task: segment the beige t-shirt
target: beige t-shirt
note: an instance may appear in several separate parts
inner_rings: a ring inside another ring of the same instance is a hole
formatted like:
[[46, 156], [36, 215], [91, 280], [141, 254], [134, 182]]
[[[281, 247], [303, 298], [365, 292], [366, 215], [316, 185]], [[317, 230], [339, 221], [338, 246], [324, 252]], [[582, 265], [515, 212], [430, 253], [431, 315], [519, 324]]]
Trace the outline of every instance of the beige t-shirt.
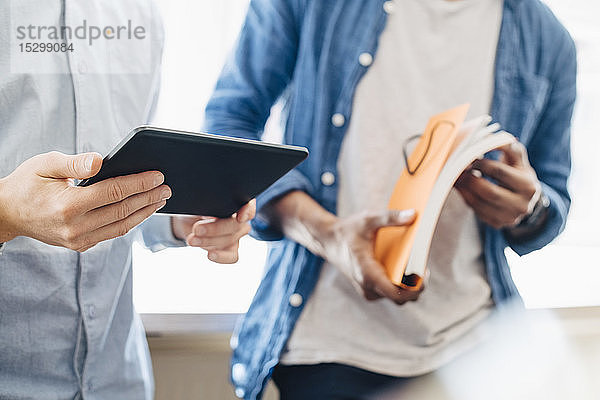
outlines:
[[[401, 147], [407, 138], [422, 131], [430, 115], [466, 102], [472, 103], [469, 118], [489, 113], [494, 89], [494, 63], [502, 15], [502, 0], [397, 0], [380, 39], [379, 49], [370, 68], [359, 84], [355, 94], [351, 122], [338, 160], [339, 182], [338, 215], [342, 217], [366, 210], [384, 210], [404, 164]], [[492, 307], [491, 291], [486, 279], [481, 238], [473, 212], [454, 190], [446, 202], [436, 229], [428, 263], [430, 277], [418, 301], [399, 306], [386, 299], [367, 302], [335, 266], [325, 263], [316, 288], [299, 319], [281, 358], [283, 364], [312, 364], [326, 362], [338, 362], [385, 374], [397, 376], [414, 376], [434, 370], [477, 343], [479, 335], [475, 327], [487, 317]]]

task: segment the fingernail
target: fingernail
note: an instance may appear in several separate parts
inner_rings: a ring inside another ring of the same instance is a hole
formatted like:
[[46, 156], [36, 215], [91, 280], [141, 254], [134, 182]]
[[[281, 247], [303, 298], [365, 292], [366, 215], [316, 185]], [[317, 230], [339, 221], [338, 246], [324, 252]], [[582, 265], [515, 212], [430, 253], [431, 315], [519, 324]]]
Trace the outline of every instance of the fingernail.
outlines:
[[207, 229], [206, 228], [201, 226], [202, 227], [197, 227], [195, 230], [196, 235], [201, 236], [205, 235], [207, 233]]
[[476, 169], [473, 169], [470, 171], [473, 176], [477, 178], [481, 178], [482, 176], [482, 175], [481, 171]]
[[409, 218], [415, 215], [416, 211], [413, 209], [407, 209], [409, 210], [404, 210], [400, 211], [399, 216], [402, 218]]
[[161, 185], [164, 181], [164, 175], [161, 173], [156, 173], [154, 177], [154, 185], [157, 186]]
[[170, 188], [167, 188], [162, 191], [161, 198], [162, 200], [166, 200], [170, 198], [172, 196], [172, 192], [171, 192]]
[[85, 156], [85, 167], [87, 171], [91, 171], [93, 166], [94, 159], [95, 159], [94, 155], [90, 155], [92, 154]]
[[209, 260], [214, 261], [212, 262], [217, 262], [219, 257], [218, 256], [216, 253], [208, 253], [208, 256]]

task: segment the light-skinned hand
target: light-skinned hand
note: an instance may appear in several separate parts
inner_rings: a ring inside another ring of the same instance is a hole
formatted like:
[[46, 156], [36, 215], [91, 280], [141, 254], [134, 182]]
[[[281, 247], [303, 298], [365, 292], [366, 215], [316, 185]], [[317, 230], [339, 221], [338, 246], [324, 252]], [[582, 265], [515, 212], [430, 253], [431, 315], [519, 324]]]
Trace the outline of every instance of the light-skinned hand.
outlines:
[[57, 152], [51, 152], [32, 157], [24, 162], [8, 176], [0, 180], [0, 241], [7, 241], [18, 236], [27, 236], [49, 244], [83, 252], [103, 241], [124, 235], [165, 205], [171, 194], [170, 188], [164, 185], [164, 177], [160, 172], [155, 171], [108, 179], [87, 187], [76, 187], [73, 179], [86, 179], [97, 174], [102, 164], [102, 157], [96, 153], [88, 153], [77, 155], [67, 155]]

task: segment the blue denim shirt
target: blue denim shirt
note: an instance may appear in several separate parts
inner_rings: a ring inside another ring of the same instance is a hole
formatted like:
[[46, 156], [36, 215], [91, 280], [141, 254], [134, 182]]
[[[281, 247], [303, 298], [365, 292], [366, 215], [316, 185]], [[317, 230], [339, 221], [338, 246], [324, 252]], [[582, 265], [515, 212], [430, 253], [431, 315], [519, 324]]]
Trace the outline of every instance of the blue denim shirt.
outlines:
[[[259, 216], [253, 224], [255, 238], [271, 241], [265, 276], [245, 317], [241, 320], [233, 339], [232, 379], [239, 397], [254, 399], [260, 396], [306, 302], [316, 284], [323, 261], [298, 244], [286, 238], [260, 217], [260, 209], [268, 202], [294, 190], [304, 190], [329, 211], [336, 212], [337, 184], [329, 178], [337, 176], [337, 159], [352, 113], [352, 99], [359, 81], [368, 69], [358, 62], [360, 53], [368, 52], [376, 57], [378, 38], [387, 22], [382, 0], [340, 0], [322, 1], [300, 0], [253, 0], [251, 4], [236, 48], [226, 65], [206, 110], [206, 131], [251, 138], [260, 138], [271, 107], [280, 97], [285, 101], [285, 142], [308, 147], [312, 153], [309, 159], [270, 188], [258, 198]], [[555, 238], [563, 229], [570, 204], [567, 182], [570, 171], [570, 125], [576, 90], [576, 57], [574, 42], [546, 6], [537, 0], [505, 0], [501, 30], [497, 51], [492, 117], [527, 146], [531, 162], [551, 203], [548, 221], [543, 232], [525, 242], [510, 242], [502, 232], [483, 225], [486, 270], [496, 305], [518, 296], [504, 253], [507, 246], [522, 255], [543, 247]]]

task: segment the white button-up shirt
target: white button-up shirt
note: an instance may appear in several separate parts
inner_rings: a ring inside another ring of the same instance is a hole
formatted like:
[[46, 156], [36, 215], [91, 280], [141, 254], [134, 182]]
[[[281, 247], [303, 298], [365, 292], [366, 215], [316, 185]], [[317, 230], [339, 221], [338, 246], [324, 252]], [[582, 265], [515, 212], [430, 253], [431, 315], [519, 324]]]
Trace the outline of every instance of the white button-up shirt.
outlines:
[[[157, 10], [150, 0], [5, 0], [0, 3], [0, 177], [8, 176], [21, 162], [39, 153], [55, 150], [71, 154], [93, 151], [105, 154], [134, 127], [148, 122], [157, 94], [163, 33]], [[153, 394], [151, 365], [143, 328], [132, 304], [131, 248], [133, 239], [138, 236], [153, 250], [181, 244], [172, 235], [168, 217], [155, 216], [124, 237], [102, 243], [82, 254], [62, 248], [53, 247], [29, 238], [19, 237], [7, 243], [0, 258], [0, 398], [22, 399], [26, 398], [151, 399]], [[118, 26], [143, 26], [145, 40], [123, 38], [119, 39], [98, 39], [91, 46], [87, 40], [73, 40], [73, 52], [21, 53], [20, 45], [35, 41], [30, 38], [18, 39], [18, 26], [81, 26], [85, 21], [87, 26], [113, 26], [106, 32], [114, 33]]]

